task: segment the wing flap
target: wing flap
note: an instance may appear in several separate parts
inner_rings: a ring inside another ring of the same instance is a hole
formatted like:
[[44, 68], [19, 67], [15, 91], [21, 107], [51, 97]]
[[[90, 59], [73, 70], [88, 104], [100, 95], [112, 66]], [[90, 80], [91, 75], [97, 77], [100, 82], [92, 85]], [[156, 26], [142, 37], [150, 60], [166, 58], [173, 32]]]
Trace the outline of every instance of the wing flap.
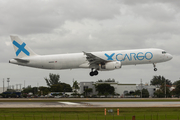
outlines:
[[83, 51], [83, 52], [86, 56], [87, 61], [89, 61], [90, 66], [97, 65], [104, 63], [109, 62], [109, 61], [103, 59], [91, 53], [87, 53]]

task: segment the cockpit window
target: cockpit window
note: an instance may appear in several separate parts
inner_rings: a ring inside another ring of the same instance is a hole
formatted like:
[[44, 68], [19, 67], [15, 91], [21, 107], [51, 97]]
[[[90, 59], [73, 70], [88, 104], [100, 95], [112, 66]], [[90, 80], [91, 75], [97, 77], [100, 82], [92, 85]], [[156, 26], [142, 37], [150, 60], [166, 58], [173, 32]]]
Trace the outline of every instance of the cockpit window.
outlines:
[[162, 51], [162, 54], [166, 54], [166, 51]]

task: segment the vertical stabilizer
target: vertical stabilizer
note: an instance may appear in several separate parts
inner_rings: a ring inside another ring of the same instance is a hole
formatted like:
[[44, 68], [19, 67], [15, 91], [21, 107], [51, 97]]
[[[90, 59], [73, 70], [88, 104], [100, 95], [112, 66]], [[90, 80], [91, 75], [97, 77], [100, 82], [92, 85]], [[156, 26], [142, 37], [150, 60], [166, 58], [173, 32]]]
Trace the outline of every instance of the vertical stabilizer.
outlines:
[[11, 37], [12, 42], [15, 52], [16, 56], [19, 58], [21, 58], [31, 56], [38, 55], [32, 51], [26, 44], [27, 43], [22, 42], [20, 38], [17, 36], [12, 36], [11, 34], [10, 38]]

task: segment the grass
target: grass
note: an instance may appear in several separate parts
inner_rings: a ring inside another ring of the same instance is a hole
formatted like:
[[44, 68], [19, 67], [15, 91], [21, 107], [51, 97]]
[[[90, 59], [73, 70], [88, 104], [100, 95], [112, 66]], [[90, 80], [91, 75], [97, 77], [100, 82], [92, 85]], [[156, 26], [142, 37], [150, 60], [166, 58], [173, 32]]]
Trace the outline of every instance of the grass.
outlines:
[[136, 120], [178, 120], [178, 119], [180, 115], [180, 108], [118, 108], [119, 110], [119, 116], [115, 113], [117, 113], [117, 108], [107, 108], [107, 110], [112, 109], [113, 109], [114, 113], [108, 113], [105, 117], [104, 112], [104, 108], [1, 108], [0, 111], [0, 120], [132, 120], [132, 116], [136, 115]]
[[[136, 120], [179, 120], [180, 114], [180, 109], [179, 107], [173, 108], [166, 108], [162, 107], [164, 108], [106, 108], [107, 112], [109, 109], [113, 109], [114, 113], [107, 113], [106, 117], [104, 114], [104, 108], [0, 108], [0, 120], [132, 120], [132, 116], [136, 115]], [[35, 99], [30, 98], [26, 99], [0, 99], [0, 102], [54, 102], [58, 101], [79, 102], [180, 102], [180, 99], [117, 99], [101, 99], [97, 98], [91, 99], [87, 98], [79, 99], [61, 99], [63, 98], [57, 99]], [[119, 115], [115, 114], [117, 113], [117, 109], [119, 109]]]

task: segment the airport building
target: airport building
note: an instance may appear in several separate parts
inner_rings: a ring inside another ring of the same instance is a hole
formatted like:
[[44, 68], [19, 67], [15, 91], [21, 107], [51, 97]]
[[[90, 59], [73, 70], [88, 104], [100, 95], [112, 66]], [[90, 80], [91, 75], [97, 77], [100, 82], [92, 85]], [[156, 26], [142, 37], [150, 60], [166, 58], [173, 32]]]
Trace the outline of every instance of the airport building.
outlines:
[[97, 95], [98, 93], [95, 88], [95, 85], [102, 84], [109, 84], [115, 88], [115, 94], [119, 94], [119, 97], [126, 97], [125, 95], [128, 93], [132, 93], [136, 91], [136, 90], [140, 90], [143, 89], [143, 88], [148, 90], [150, 97], [153, 97], [154, 95], [154, 91], [155, 93], [156, 87], [154, 86], [150, 86], [146, 84], [139, 85], [133, 84], [123, 84], [116, 82], [80, 82], [79, 87], [80, 85], [79, 94], [83, 94], [85, 90], [85, 89], [90, 88], [92, 89], [92, 92], [88, 94], [91, 96], [92, 95]]
[[88, 94], [91, 95], [97, 95], [98, 93], [95, 88], [95, 82], [80, 82], [79, 85], [79, 92], [78, 90], [79, 94], [83, 94], [85, 90], [86, 89], [91, 88], [92, 90], [92, 92]]
[[85, 89], [90, 88], [92, 89], [92, 93], [91, 91], [90, 95], [97, 95], [98, 93], [95, 88], [95, 85], [102, 84], [109, 84], [115, 88], [115, 93], [120, 95], [122, 97], [127, 93], [134, 92], [136, 89], [137, 91], [136, 84], [120, 84], [117, 82], [80, 82], [79, 87], [80, 85], [80, 88], [79, 93], [82, 94], [84, 93]]
[[117, 82], [97, 82], [94, 84], [105, 84], [103, 83], [108, 84], [109, 84], [115, 88], [115, 94], [118, 94], [122, 97], [124, 97], [124, 95], [131, 92], [136, 92], [134, 91], [138, 89], [136, 89], [136, 84], [121, 84]]
[[155, 92], [157, 87], [153, 85], [143, 84], [142, 85], [140, 84], [138, 85], [137, 86], [137, 90], [146, 89], [148, 90], [150, 98], [151, 97], [155, 96], [154, 95], [154, 91]]

